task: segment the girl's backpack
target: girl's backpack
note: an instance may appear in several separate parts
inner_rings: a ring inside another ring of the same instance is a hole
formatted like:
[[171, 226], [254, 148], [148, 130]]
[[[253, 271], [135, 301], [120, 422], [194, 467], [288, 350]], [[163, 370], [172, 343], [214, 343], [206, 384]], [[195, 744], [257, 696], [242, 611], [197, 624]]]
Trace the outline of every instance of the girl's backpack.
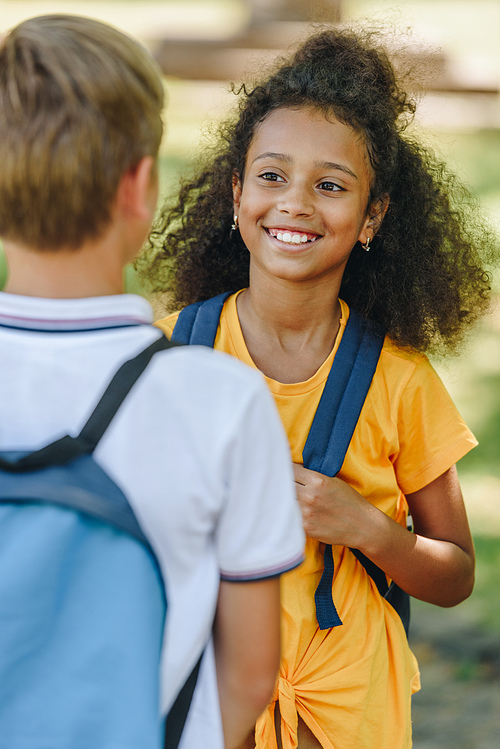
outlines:
[[[303, 459], [305, 467], [331, 477], [335, 476], [341, 468], [377, 366], [385, 335], [383, 329], [371, 321], [361, 317], [352, 307], [347, 323], [308, 436], [303, 452]], [[210, 299], [190, 305], [181, 311], [172, 335], [173, 341], [183, 344], [214, 346], [222, 308], [231, 291]], [[332, 599], [332, 587], [334, 568], [332, 546], [326, 545], [324, 555], [325, 568], [315, 594], [317, 621], [322, 630], [343, 624]], [[375, 583], [379, 592], [397, 611], [408, 635], [410, 613], [409, 596], [393, 582], [389, 585], [385, 573], [357, 549], [351, 549]]]
[[[0, 459], [0, 745], [4, 749], [36, 749], [42, 745], [54, 749], [160, 749], [165, 743], [165, 720], [159, 717], [159, 668], [167, 604], [162, 576], [154, 552], [140, 527], [124, 493], [93, 459], [93, 451], [131, 388], [156, 352], [173, 346], [163, 336], [119, 368], [78, 437], [66, 436], [31, 454], [3, 453]], [[166, 745], [169, 749], [177, 746], [196, 682], [198, 663], [169, 717]]]

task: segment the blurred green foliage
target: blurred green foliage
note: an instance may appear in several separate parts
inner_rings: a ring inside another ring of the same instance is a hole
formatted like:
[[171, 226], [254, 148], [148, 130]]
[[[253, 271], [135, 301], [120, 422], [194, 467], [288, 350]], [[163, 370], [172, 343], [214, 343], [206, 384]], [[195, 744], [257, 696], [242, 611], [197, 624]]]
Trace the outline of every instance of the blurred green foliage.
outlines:
[[0, 238], [0, 290], [4, 287], [7, 277], [8, 272], [7, 265], [2, 243]]
[[450, 163], [454, 167], [459, 163], [465, 166], [475, 192], [480, 196], [485, 197], [489, 195], [495, 195], [500, 196], [500, 129], [485, 129], [470, 133], [455, 133]]
[[500, 631], [500, 597], [498, 593], [498, 576], [500, 568], [500, 538], [475, 534], [475, 543], [477, 562], [475, 587], [472, 599], [477, 607], [478, 619], [489, 629]]
[[500, 129], [481, 129], [473, 131], [448, 133], [439, 135], [439, 145], [437, 150], [449, 166], [469, 187], [479, 199], [483, 207], [490, 214], [500, 233]]
[[483, 473], [500, 478], [500, 370], [495, 373], [478, 373], [471, 384], [473, 388], [470, 398], [478, 404], [478, 412], [476, 417], [469, 421], [480, 444], [479, 448], [473, 450], [463, 458], [460, 463], [461, 472]]

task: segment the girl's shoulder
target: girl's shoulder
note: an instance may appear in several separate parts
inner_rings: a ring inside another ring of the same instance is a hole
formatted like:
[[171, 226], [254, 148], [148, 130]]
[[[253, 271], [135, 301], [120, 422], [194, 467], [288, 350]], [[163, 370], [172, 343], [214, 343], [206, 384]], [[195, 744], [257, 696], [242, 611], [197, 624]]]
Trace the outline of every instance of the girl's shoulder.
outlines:
[[409, 389], [441, 389], [442, 385], [441, 380], [426, 354], [420, 352], [410, 347], [403, 347], [394, 342], [390, 337], [386, 335], [376, 372], [376, 378], [380, 383], [384, 381], [384, 388], [394, 395], [399, 392], [400, 395]]
[[[425, 369], [429, 362], [427, 356], [410, 346], [403, 346], [394, 341], [390, 336], [386, 334], [379, 361], [378, 370], [383, 369], [387, 369], [402, 373], [407, 372], [411, 373], [415, 368], [420, 367]], [[343, 299], [339, 299], [342, 313], [341, 318], [341, 326], [346, 330], [348, 319], [350, 315], [350, 306]]]
[[399, 366], [403, 368], [410, 367], [410, 368], [415, 367], [429, 361], [427, 356], [424, 354], [411, 347], [404, 347], [394, 341], [386, 334], [382, 351], [381, 356], [386, 357], [390, 360], [394, 360], [395, 366]]
[[430, 414], [436, 408], [435, 414], [440, 410], [455, 409], [450, 396], [440, 376], [426, 354], [419, 352], [414, 349], [400, 346], [386, 336], [374, 379], [375, 389], [384, 399], [388, 398], [394, 406], [412, 410], [416, 407], [421, 408], [426, 403], [433, 405], [428, 408]]
[[165, 317], [155, 321], [154, 325], [163, 331], [170, 340], [174, 328], [178, 318], [180, 311], [177, 311]]

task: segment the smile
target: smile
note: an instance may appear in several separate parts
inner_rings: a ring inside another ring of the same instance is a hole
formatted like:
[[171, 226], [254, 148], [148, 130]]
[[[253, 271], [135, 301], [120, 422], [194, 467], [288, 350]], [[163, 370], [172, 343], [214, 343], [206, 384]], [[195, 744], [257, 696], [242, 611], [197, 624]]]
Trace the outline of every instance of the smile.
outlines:
[[319, 235], [306, 233], [307, 232], [296, 232], [283, 229], [267, 228], [266, 230], [269, 235], [287, 244], [303, 244], [315, 242], [319, 237]]

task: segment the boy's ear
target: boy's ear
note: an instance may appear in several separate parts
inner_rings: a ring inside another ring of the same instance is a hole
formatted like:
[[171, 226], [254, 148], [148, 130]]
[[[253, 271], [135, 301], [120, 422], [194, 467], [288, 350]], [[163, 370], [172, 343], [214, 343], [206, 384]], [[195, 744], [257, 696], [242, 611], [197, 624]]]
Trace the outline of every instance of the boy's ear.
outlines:
[[151, 221], [155, 213], [158, 196], [158, 178], [156, 162], [150, 155], [142, 158], [135, 168], [127, 170], [123, 175], [118, 186], [117, 197], [117, 207], [123, 211], [125, 215], [147, 221]]
[[234, 212], [237, 214], [239, 211], [240, 199], [241, 201], [242, 186], [240, 178], [238, 174], [234, 171], [232, 178], [232, 184], [233, 200]]

